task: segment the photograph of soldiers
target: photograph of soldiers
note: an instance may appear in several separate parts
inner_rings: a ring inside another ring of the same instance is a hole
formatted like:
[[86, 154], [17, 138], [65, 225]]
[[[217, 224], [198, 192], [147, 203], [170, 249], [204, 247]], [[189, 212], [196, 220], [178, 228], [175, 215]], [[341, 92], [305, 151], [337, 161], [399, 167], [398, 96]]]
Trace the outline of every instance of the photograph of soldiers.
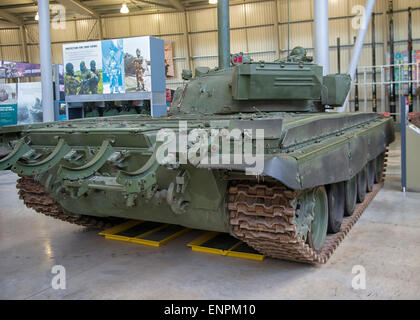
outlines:
[[135, 38], [124, 39], [124, 59], [125, 81], [126, 92], [151, 92], [151, 77], [150, 54], [150, 46], [148, 37], [139, 37]]
[[90, 69], [87, 68], [85, 61], [81, 61], [79, 65], [80, 70], [75, 73], [74, 70], [74, 66], [71, 62], [66, 64], [66, 70], [64, 82], [65, 82], [65, 89], [66, 95], [77, 95], [94, 94], [98, 94], [102, 93], [98, 89], [101, 78], [101, 72], [96, 69], [96, 62], [93, 60], [91, 60], [90, 65]]
[[84, 61], [81, 61], [80, 64], [80, 76], [81, 84], [79, 92], [79, 94], [89, 94], [89, 81], [91, 77], [91, 73], [90, 70], [88, 70]]
[[17, 99], [18, 111], [18, 124], [25, 124], [39, 122], [43, 121], [42, 94], [42, 87], [41, 82], [23, 82], [18, 84], [18, 95]]
[[145, 62], [140, 50], [138, 49], [137, 48], [136, 53], [137, 57], [135, 58], [133, 62], [135, 70], [136, 79], [137, 83], [136, 91], [145, 91], [144, 85], [144, 81], [143, 76], [145, 72], [147, 69], [147, 64], [145, 64]]
[[99, 41], [95, 41], [93, 42], [87, 42], [82, 45], [68, 44], [70, 45], [63, 45], [63, 56], [65, 71], [64, 77], [65, 93], [67, 95], [78, 95], [101, 94], [103, 93], [103, 82], [101, 42]]
[[68, 63], [66, 64], [65, 85], [65, 94], [68, 95], [77, 95], [80, 87], [80, 83], [79, 78], [75, 76], [74, 71], [74, 67], [72, 63]]
[[16, 90], [16, 84], [12, 83], [9, 84], [5, 83], [4, 84], [0, 84], [0, 104], [4, 105], [7, 104], [16, 104], [17, 93]]
[[5, 77], [8, 78], [15, 78], [20, 77], [22, 76], [17, 69], [16, 65], [17, 64], [13, 62], [9, 62], [7, 63], [3, 63], [3, 67], [4, 67], [6, 71], [5, 72]]
[[103, 76], [103, 93], [125, 93], [124, 80], [124, 71], [123, 48], [123, 42], [122, 38], [117, 40], [108, 40], [102, 41], [102, 54]]
[[95, 94], [99, 93], [98, 92], [98, 85], [101, 78], [101, 74], [96, 68], [96, 64], [95, 60], [91, 60], [90, 63], [91, 79], [90, 77], [89, 83], [89, 87], [90, 93]]

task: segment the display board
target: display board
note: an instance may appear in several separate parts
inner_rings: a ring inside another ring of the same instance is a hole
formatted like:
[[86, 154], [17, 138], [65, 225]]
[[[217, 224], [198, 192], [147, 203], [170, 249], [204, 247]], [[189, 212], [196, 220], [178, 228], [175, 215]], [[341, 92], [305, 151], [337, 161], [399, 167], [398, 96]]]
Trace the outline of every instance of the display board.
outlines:
[[0, 78], [5, 79], [3, 78], [11, 79], [9, 78], [32, 77], [41, 76], [40, 64], [23, 63], [21, 62], [6, 61], [2, 60], [0, 66]]
[[[160, 63], [163, 67], [152, 70], [152, 56], [157, 60], [161, 55], [154, 55], [152, 51], [160, 50], [158, 46], [151, 46], [157, 40], [164, 42], [162, 40], [147, 36], [148, 37], [138, 37], [69, 44], [63, 45], [63, 57], [65, 72], [65, 85], [66, 97], [76, 95], [117, 94], [135, 92], [150, 92], [158, 90], [163, 92], [165, 87], [164, 80], [165, 75], [164, 58]], [[163, 78], [163, 85], [158, 85], [155, 89], [153, 85], [152, 77]], [[155, 65], [160, 62], [156, 61]]]
[[17, 87], [18, 88], [17, 103], [18, 116], [17, 120], [18, 124], [26, 124], [39, 122], [43, 122], [42, 96], [42, 86], [41, 82], [26, 82], [22, 83], [19, 83]]
[[7, 125], [17, 125], [17, 113], [18, 115], [17, 106], [17, 89], [16, 84], [0, 84], [0, 127]]
[[102, 50], [101, 41], [95, 41], [93, 42], [88, 42], [72, 44], [67, 44], [63, 45], [64, 75], [65, 92], [66, 96], [70, 95], [103, 94], [103, 86], [102, 81], [103, 77], [102, 70]]
[[124, 54], [124, 67], [125, 73], [124, 78], [125, 88], [126, 92], [134, 92], [139, 91], [150, 92], [152, 91], [151, 84], [151, 72], [152, 74], [150, 58], [150, 41], [149, 37], [141, 37], [139, 38], [130, 38], [124, 39], [124, 46], [123, 50]]
[[150, 101], [151, 116], [158, 116], [165, 115], [167, 111], [165, 99], [166, 95], [165, 72], [165, 48], [163, 40], [149, 36], [144, 37], [138, 37], [68, 44], [63, 45], [64, 79], [66, 98], [66, 102], [76, 107], [80, 103], [115, 101]]
[[413, 188], [420, 189], [420, 172], [419, 168], [420, 146], [420, 128], [411, 124], [406, 127], [407, 141], [407, 161], [406, 159], [407, 167], [407, 188]]

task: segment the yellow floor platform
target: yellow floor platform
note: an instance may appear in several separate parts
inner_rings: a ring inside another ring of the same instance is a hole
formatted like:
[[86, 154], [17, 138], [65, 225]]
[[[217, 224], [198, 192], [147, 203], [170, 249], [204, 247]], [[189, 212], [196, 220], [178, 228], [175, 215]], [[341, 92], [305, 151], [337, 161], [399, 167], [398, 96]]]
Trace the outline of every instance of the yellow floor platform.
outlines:
[[[100, 232], [99, 235], [103, 235], [106, 239], [110, 239], [135, 243], [158, 247], [176, 238], [191, 230], [177, 225], [164, 224], [160, 223], [135, 220], [130, 220], [114, 227]], [[262, 261], [265, 257], [254, 250], [244, 243], [226, 233], [212, 232], [205, 232], [204, 234], [187, 244], [194, 251], [217, 254], [219, 255], [235, 257]]]
[[106, 239], [110, 239], [135, 243], [158, 247], [176, 238], [189, 231], [190, 229], [175, 225], [165, 224], [153, 222], [148, 222], [135, 220], [131, 220], [109, 229], [100, 232], [99, 235], [104, 235]]
[[256, 251], [243, 242], [233, 237], [226, 233], [208, 232], [198, 238], [187, 244], [194, 251], [202, 252], [234, 257], [256, 260], [261, 261], [264, 259], [264, 255], [261, 254]]

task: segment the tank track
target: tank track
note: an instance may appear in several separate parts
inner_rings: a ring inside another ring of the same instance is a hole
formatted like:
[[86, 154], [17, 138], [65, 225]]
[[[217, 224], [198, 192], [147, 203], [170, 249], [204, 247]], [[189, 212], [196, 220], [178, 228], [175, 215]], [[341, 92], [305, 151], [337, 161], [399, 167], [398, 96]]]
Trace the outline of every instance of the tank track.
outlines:
[[348, 217], [344, 217], [340, 231], [335, 234], [328, 234], [323, 247], [319, 252], [314, 251], [309, 244], [299, 236], [294, 220], [296, 212], [296, 199], [299, 191], [292, 190], [280, 184], [260, 184], [251, 181], [246, 184], [242, 181], [229, 187], [228, 202], [229, 217], [233, 235], [266, 256], [280, 259], [313, 264], [325, 264], [330, 257], [363, 213], [366, 208], [378, 192], [383, 186], [386, 167], [386, 157], [381, 182], [375, 185], [372, 191], [366, 194], [364, 202], [358, 204], [353, 214]]
[[63, 208], [56, 202], [54, 198], [47, 193], [44, 187], [31, 176], [21, 176], [17, 181], [16, 187], [18, 190], [19, 198], [23, 200], [25, 205], [39, 213], [70, 223], [82, 226], [96, 228], [109, 228], [126, 220], [123, 219], [98, 217], [83, 215], [73, 215], [67, 214]]

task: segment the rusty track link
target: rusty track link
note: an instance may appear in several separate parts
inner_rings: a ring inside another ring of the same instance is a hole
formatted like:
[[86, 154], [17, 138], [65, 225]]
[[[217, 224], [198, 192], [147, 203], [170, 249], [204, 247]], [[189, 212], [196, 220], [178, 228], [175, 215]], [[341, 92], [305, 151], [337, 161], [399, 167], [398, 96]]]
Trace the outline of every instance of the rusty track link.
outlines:
[[309, 244], [298, 235], [297, 228], [293, 221], [296, 211], [296, 199], [299, 193], [280, 184], [260, 184], [253, 182], [246, 183], [242, 182], [229, 187], [228, 202], [228, 209], [230, 213], [230, 222], [234, 236], [243, 241], [258, 251], [269, 257], [313, 264], [322, 264], [326, 262], [360, 217], [364, 211], [383, 185], [383, 179], [385, 175], [386, 164], [383, 169], [382, 181], [374, 186], [373, 191], [367, 194], [363, 203], [358, 204], [352, 216], [344, 218], [341, 229], [337, 234], [328, 234], [322, 250], [317, 252], [311, 248]]
[[64, 221], [86, 227], [103, 228], [109, 228], [124, 221], [125, 219], [96, 217], [84, 215], [73, 215], [67, 214], [61, 206], [55, 201], [53, 197], [49, 195], [41, 184], [34, 180], [34, 178], [29, 176], [22, 176], [18, 179], [16, 187], [19, 191], [18, 191], [20, 199], [22, 199], [27, 207], [32, 209], [39, 213]]
[[259, 184], [255, 185], [239, 184], [229, 188], [229, 197], [228, 208], [230, 212], [230, 222], [235, 236], [263, 254], [270, 257], [314, 264], [322, 264], [326, 262], [360, 217], [370, 202], [381, 188], [384, 182], [375, 185], [372, 191], [366, 195], [365, 201], [357, 206], [352, 216], [344, 218], [341, 229], [338, 233], [327, 236], [324, 246], [320, 252], [315, 251], [303, 240], [298, 236], [296, 226], [292, 221], [295, 214], [294, 202], [297, 193], [282, 186], [271, 187]]

